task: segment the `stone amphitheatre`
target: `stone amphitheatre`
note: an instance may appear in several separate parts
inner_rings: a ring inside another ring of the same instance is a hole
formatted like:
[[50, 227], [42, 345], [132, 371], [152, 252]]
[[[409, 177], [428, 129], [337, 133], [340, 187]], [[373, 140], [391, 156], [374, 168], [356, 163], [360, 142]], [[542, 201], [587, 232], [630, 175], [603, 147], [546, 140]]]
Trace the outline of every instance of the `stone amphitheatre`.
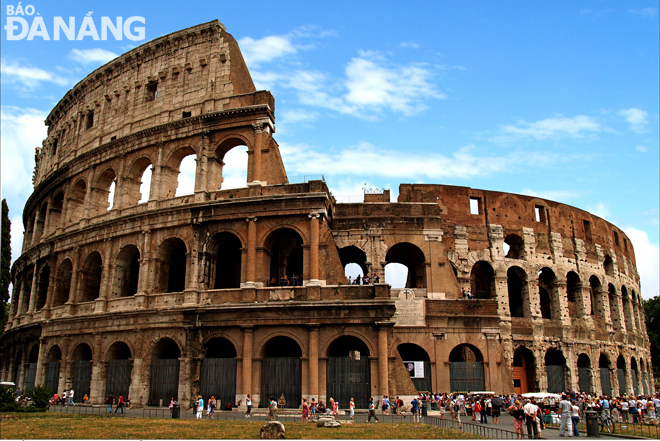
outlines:
[[[194, 396], [218, 396], [222, 403], [238, 403], [251, 393], [256, 407], [283, 394], [287, 407], [298, 408], [303, 398], [325, 401], [333, 396], [344, 407], [352, 396], [364, 408], [370, 396], [409, 396], [419, 391], [441, 392], [487, 390], [506, 392], [578, 390], [609, 394], [651, 391], [650, 352], [633, 247], [628, 237], [614, 225], [581, 209], [535, 197], [446, 185], [400, 184], [398, 202], [391, 202], [389, 190], [366, 194], [360, 203], [338, 203], [322, 178], [290, 183], [274, 136], [276, 103], [270, 92], [256, 90], [235, 39], [217, 19], [155, 39], [122, 55], [88, 75], [61, 99], [47, 117], [48, 137], [35, 152], [34, 191], [23, 209], [24, 243], [12, 270], [13, 289], [9, 320], [2, 336], [1, 381], [14, 381], [23, 388], [44, 384], [54, 392], [74, 388], [77, 402], [87, 393], [92, 403], [101, 403], [109, 393], [128, 395], [133, 406], [167, 404], [172, 396], [186, 406]], [[386, 264], [402, 264], [409, 270], [405, 288], [396, 289], [385, 283], [349, 285], [344, 268], [353, 262], [366, 274], [383, 282]], [[248, 149], [247, 180], [243, 188], [223, 189], [223, 158], [237, 145]], [[194, 195], [176, 196], [181, 160], [192, 154], [196, 160]], [[143, 174], [152, 167], [148, 200], [140, 203]], [[279, 286], [281, 276], [303, 275], [296, 286]], [[469, 289], [475, 299], [462, 296]]]

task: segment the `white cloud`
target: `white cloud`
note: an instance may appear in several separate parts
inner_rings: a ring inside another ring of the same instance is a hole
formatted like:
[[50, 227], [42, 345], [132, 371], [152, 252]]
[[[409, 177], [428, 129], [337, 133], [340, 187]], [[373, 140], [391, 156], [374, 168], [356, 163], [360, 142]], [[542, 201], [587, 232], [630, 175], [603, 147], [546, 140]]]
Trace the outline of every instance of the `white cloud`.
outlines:
[[413, 41], [408, 41], [406, 42], [401, 42], [400, 45], [401, 47], [408, 48], [418, 49], [420, 47], [419, 44]]
[[110, 51], [104, 49], [98, 48], [92, 49], [86, 49], [82, 50], [78, 49], [73, 49], [69, 55], [71, 59], [84, 65], [95, 64], [101, 65], [106, 63], [118, 57], [118, 55]]
[[248, 161], [247, 146], [237, 146], [227, 152], [222, 160], [225, 165], [223, 167], [223, 180], [221, 188], [224, 189], [247, 187], [247, 167]]
[[633, 244], [637, 269], [639, 273], [641, 282], [641, 294], [643, 298], [648, 299], [660, 295], [660, 288], [658, 268], [660, 267], [660, 249], [658, 245], [650, 242], [647, 233], [632, 227], [624, 228], [625, 233], [630, 239]]
[[576, 138], [582, 137], [589, 132], [599, 132], [601, 128], [600, 124], [592, 118], [584, 115], [578, 115], [572, 118], [568, 118], [558, 114], [555, 118], [550, 118], [534, 122], [529, 122], [521, 121], [516, 125], [501, 126], [501, 130], [505, 135], [516, 136], [531, 137], [539, 140], [550, 138], [556, 138], [566, 136]]
[[611, 213], [611, 211], [606, 207], [604, 203], [600, 202], [593, 206], [587, 207], [587, 211], [594, 215], [595, 215], [602, 218], [608, 218]]
[[638, 132], [643, 131], [648, 122], [647, 118], [649, 114], [643, 110], [635, 108], [631, 108], [629, 109], [624, 109], [619, 111], [618, 114], [624, 118], [630, 125], [631, 130]]
[[287, 55], [296, 53], [299, 49], [291, 40], [291, 35], [282, 35], [278, 36], [270, 36], [256, 40], [249, 37], [245, 37], [239, 40], [239, 46], [244, 59], [249, 68], [257, 67], [261, 64], [270, 62], [277, 58]]
[[2, 174], [1, 179], [3, 191], [10, 203], [10, 208], [17, 209], [16, 204], [20, 202], [21, 206], [33, 190], [32, 179], [34, 164], [35, 147], [42, 147], [42, 141], [47, 137], [47, 129], [44, 123], [47, 114], [38, 110], [29, 108], [20, 108], [13, 106], [1, 106], [1, 135], [2, 155], [1, 168]]
[[637, 145], [635, 148], [636, 151], [641, 152], [647, 152], [647, 147], [641, 145]]
[[71, 85], [73, 81], [39, 68], [19, 65], [16, 61], [8, 61], [3, 58], [0, 61], [2, 77], [10, 82], [18, 82], [31, 89], [38, 87], [43, 82], [51, 82], [61, 86]]
[[178, 185], [176, 190], [175, 197], [194, 194], [196, 167], [196, 156], [192, 154], [183, 158], [179, 166]]
[[654, 8], [648, 7], [646, 8], [641, 8], [631, 9], [629, 12], [634, 15], [637, 15], [647, 17], [654, 17], [658, 15], [658, 10]]
[[573, 191], [561, 190], [556, 190], [536, 191], [528, 188], [521, 190], [521, 194], [532, 196], [559, 202], [564, 202], [578, 197], [581, 195], [578, 193]]

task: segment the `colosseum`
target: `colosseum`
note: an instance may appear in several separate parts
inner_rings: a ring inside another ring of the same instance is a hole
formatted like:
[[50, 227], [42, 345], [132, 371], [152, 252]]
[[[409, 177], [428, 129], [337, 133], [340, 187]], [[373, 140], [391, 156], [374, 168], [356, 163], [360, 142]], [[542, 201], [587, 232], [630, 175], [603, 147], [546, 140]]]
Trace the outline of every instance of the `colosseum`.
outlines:
[[[22, 212], [25, 231], [21, 254], [12, 267], [13, 292], [9, 320], [2, 335], [0, 377], [26, 388], [43, 384], [53, 391], [74, 388], [78, 401], [87, 393], [93, 403], [101, 403], [110, 392], [130, 397], [133, 406], [157, 405], [174, 397], [186, 406], [194, 395], [217, 396], [223, 403], [238, 403], [251, 393], [256, 406], [283, 394], [287, 407], [298, 407], [303, 397], [323, 401], [332, 396], [343, 405], [352, 397], [364, 408], [370, 396], [409, 396], [419, 391], [491, 391], [506, 392], [579, 390], [608, 394], [651, 391], [650, 351], [633, 248], [627, 235], [609, 222], [580, 209], [541, 198], [447, 185], [400, 184], [397, 202], [391, 202], [389, 190], [365, 194], [361, 203], [338, 203], [322, 178], [290, 183], [275, 138], [275, 101], [270, 92], [256, 90], [235, 39], [216, 20], [158, 38], [130, 51], [92, 72], [61, 99], [47, 117], [48, 136], [35, 153], [34, 190]], [[243, 188], [223, 189], [223, 158], [237, 145], [248, 149], [247, 180]], [[181, 161], [192, 154], [196, 161], [194, 195], [176, 196]], [[385, 283], [385, 266], [396, 262], [409, 270], [405, 288], [395, 289]], [[376, 283], [351, 285], [344, 272], [347, 264], [356, 264]], [[148, 167], [152, 169], [148, 198], [140, 192], [143, 177]], [[280, 283], [295, 274], [294, 283]]]

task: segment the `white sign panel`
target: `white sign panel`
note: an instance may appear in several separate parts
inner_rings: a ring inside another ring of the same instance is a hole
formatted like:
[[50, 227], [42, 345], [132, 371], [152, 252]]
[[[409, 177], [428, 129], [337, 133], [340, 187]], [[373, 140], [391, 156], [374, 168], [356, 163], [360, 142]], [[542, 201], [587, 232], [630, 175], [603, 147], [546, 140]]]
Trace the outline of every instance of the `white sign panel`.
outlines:
[[404, 362], [406, 369], [410, 375], [412, 379], [424, 378], [424, 361], [419, 362], [415, 361], [416, 362]]

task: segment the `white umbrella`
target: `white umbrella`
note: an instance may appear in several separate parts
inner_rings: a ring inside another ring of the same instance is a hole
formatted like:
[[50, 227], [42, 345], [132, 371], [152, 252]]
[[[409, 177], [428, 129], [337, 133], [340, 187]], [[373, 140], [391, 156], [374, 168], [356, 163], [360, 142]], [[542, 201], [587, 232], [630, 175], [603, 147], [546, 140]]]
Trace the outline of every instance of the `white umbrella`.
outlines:
[[524, 398], [533, 398], [540, 399], [551, 398], [560, 399], [561, 395], [553, 393], [541, 392], [532, 392], [528, 393], [525, 393], [520, 395]]

